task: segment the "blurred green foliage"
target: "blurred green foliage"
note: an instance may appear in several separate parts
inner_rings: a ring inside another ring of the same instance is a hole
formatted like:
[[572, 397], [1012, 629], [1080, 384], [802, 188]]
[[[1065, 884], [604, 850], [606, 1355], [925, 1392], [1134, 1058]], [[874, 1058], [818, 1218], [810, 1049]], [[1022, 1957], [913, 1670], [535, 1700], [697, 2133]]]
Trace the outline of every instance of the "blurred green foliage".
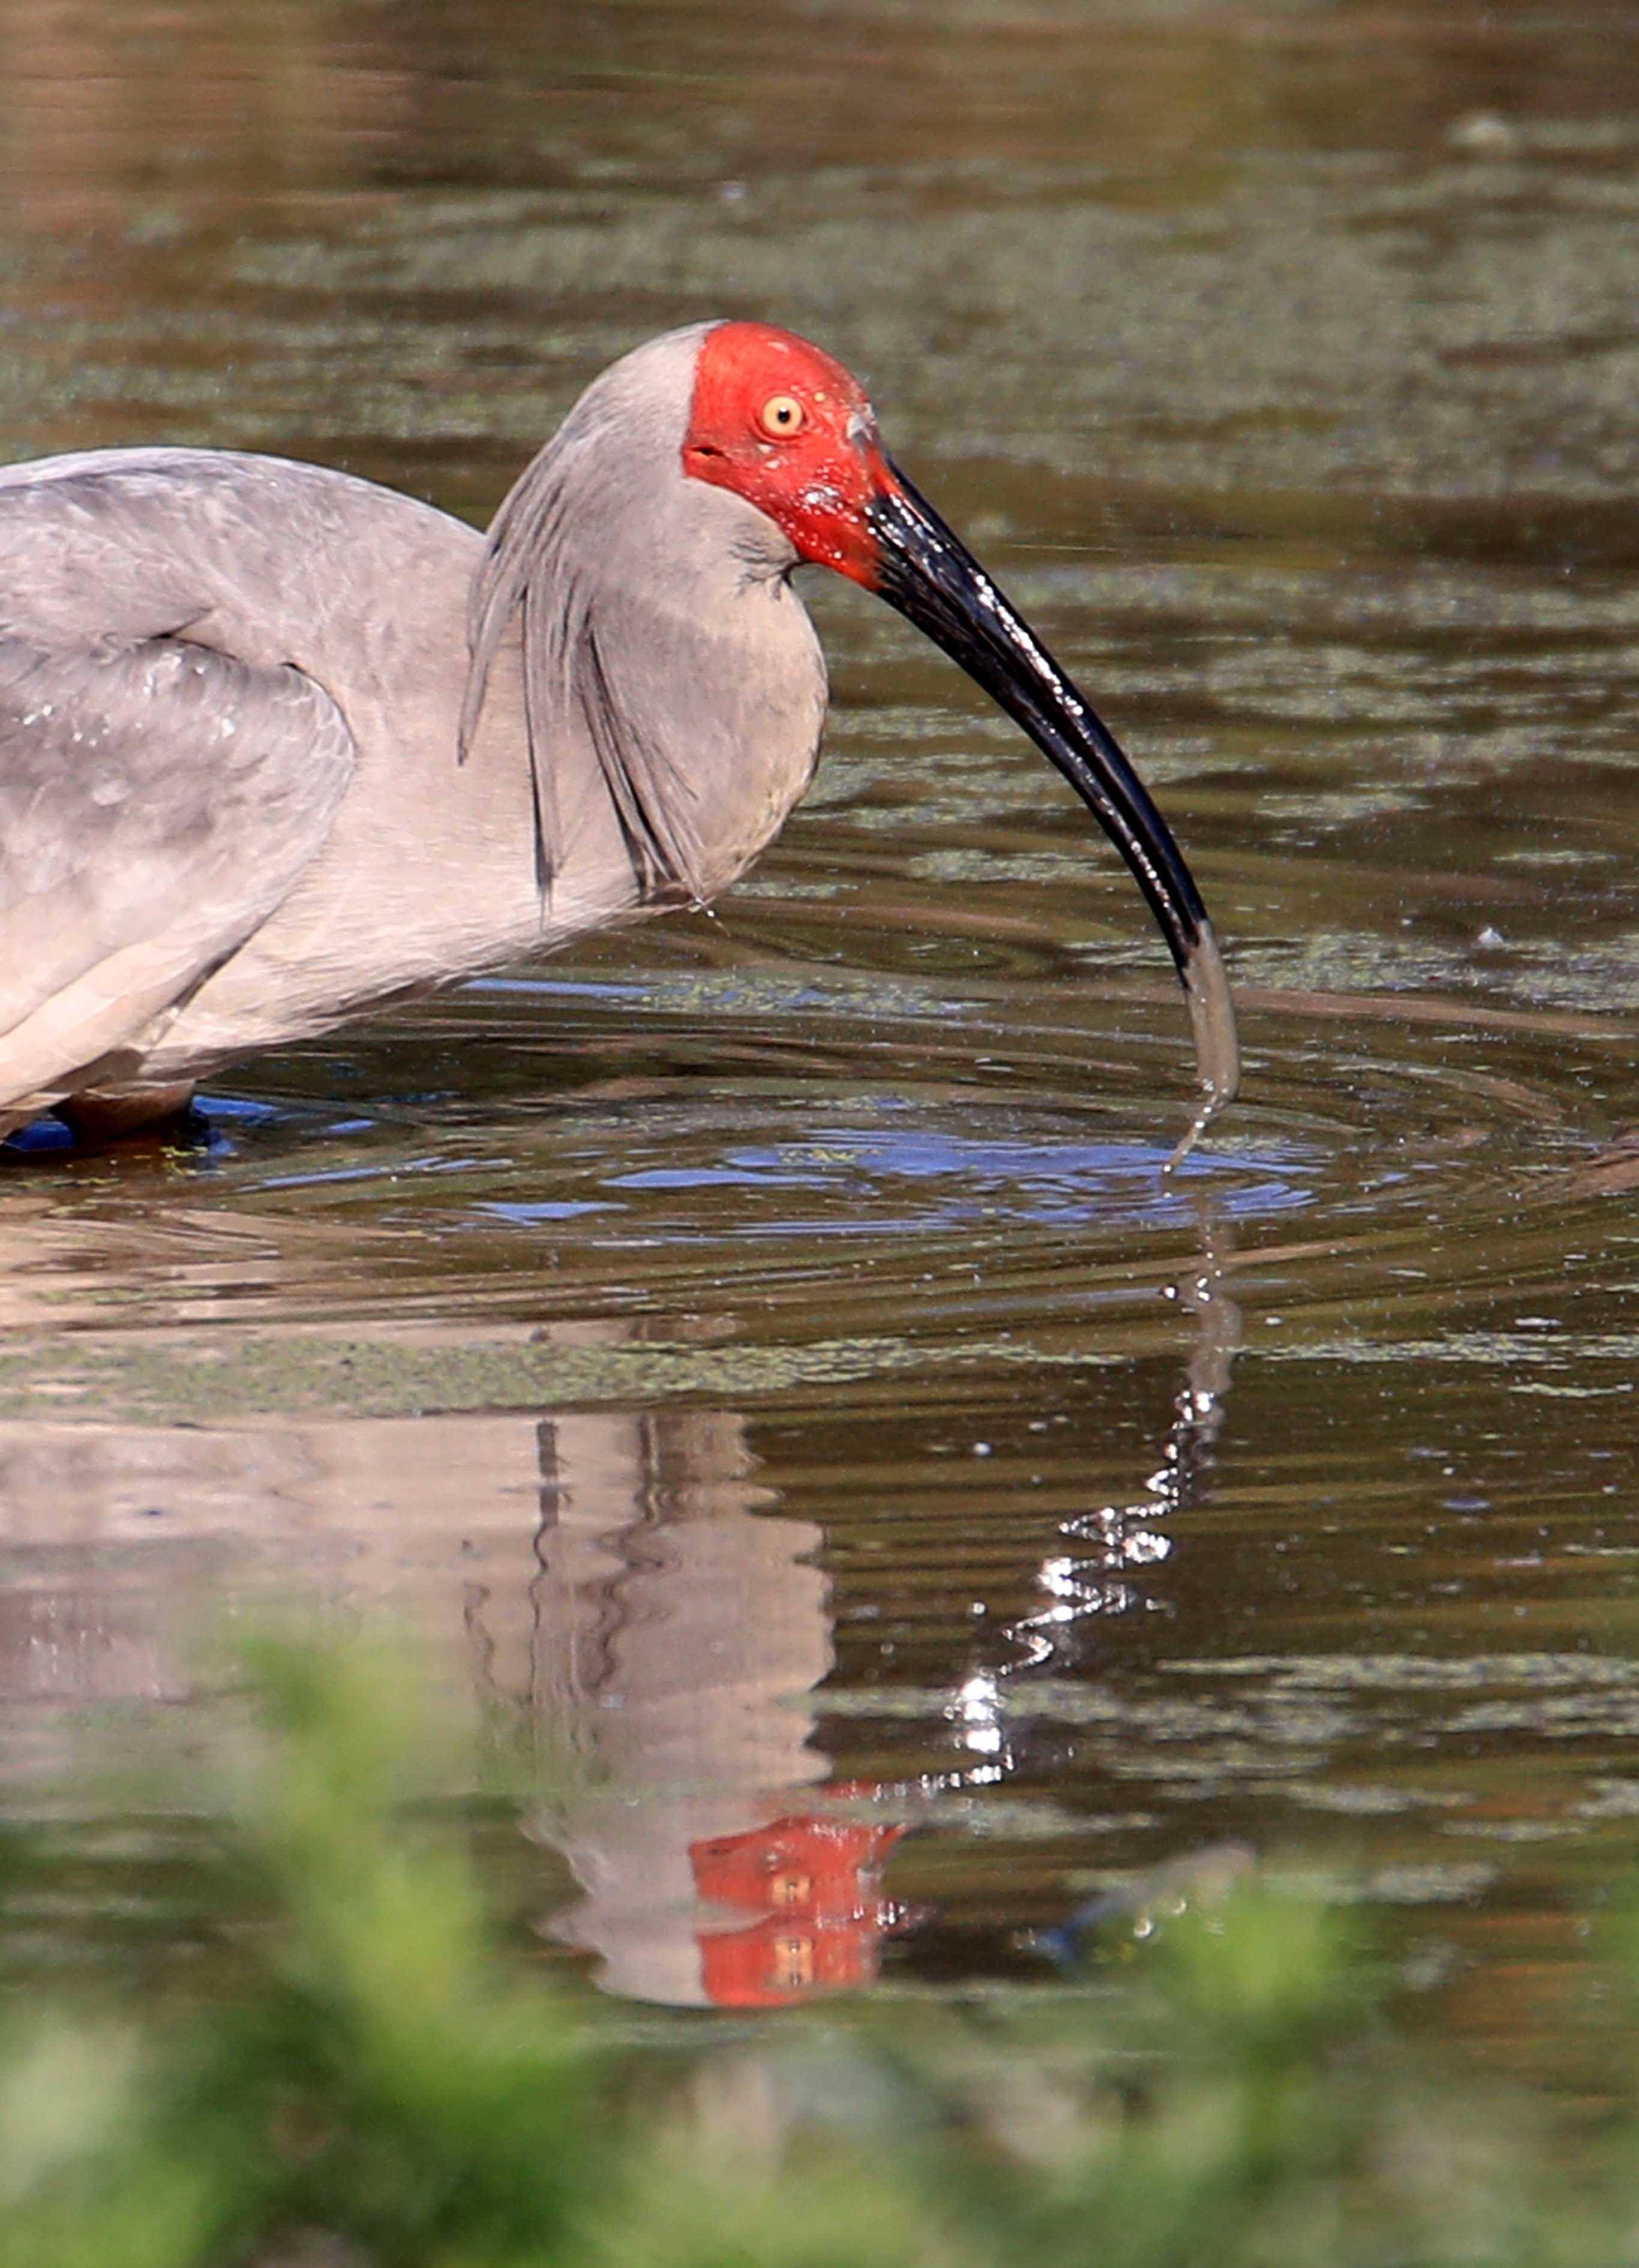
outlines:
[[184, 2264], [415, 2264], [415, 2268], [737, 2268], [1097, 2262], [1100, 2268], [1347, 2268], [1614, 2262], [1639, 2257], [1639, 2111], [1612, 2110], [1602, 2173], [1562, 2171], [1541, 2106], [1485, 2100], [1430, 2076], [1382, 2015], [1383, 1983], [1338, 1907], [1243, 1890], [1181, 1918], [1134, 1958], [1055, 1992], [955, 2007], [885, 2001], [724, 2026], [705, 2018], [647, 2036], [627, 2013], [541, 1977], [487, 1916], [466, 1858], [431, 1801], [439, 1752], [404, 1676], [383, 1654], [273, 1645], [252, 1657], [255, 1727], [235, 1771], [229, 1841], [258, 1911], [225, 1992], [147, 1994], [134, 2011], [89, 2010], [13, 1984], [0, 2038], [0, 2260], [6, 2268], [184, 2268]]

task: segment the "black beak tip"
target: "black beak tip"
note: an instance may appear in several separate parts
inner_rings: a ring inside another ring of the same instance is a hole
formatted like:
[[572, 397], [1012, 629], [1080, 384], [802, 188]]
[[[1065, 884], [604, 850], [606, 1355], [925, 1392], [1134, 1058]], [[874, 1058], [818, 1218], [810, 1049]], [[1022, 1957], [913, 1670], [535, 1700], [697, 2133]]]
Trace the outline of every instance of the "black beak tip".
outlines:
[[1167, 939], [1189, 1005], [1202, 1102], [1167, 1169], [1175, 1167], [1238, 1089], [1239, 1063], [1233, 1006], [1222, 960], [1199, 890], [1170, 829], [1117, 741], [1083, 696], [932, 506], [889, 464], [890, 486], [880, 491], [867, 512], [879, 556], [878, 593], [957, 662], [1020, 725], [1075, 791], [1120, 851]]

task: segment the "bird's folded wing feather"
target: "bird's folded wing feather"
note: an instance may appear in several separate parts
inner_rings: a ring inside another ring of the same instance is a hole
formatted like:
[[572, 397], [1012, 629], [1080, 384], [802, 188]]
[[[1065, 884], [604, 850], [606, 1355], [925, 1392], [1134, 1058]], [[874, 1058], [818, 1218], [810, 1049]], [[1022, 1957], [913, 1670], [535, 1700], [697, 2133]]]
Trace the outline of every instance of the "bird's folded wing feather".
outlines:
[[355, 747], [343, 715], [323, 688], [292, 667], [260, 667], [173, 637], [65, 651], [0, 636], [0, 1101], [42, 1093], [142, 1034], [248, 938], [287, 894], [322, 844], [352, 771]]

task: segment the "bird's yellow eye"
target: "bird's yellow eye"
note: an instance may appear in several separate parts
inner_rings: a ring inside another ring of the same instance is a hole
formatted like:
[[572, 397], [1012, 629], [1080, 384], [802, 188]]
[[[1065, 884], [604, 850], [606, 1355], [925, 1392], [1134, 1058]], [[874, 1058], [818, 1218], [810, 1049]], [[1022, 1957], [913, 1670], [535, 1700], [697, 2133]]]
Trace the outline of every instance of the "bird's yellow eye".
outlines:
[[789, 394], [779, 394], [770, 398], [762, 408], [759, 422], [766, 433], [776, 438], [789, 438], [800, 431], [806, 421], [806, 414], [801, 402]]

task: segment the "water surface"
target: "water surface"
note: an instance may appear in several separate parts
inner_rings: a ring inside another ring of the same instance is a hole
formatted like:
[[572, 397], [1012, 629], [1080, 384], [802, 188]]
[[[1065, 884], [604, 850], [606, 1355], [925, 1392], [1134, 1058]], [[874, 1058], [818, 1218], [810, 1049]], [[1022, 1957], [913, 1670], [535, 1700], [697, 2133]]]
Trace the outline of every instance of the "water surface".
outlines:
[[[794, 322], [867, 374], [892, 446], [1082, 678], [1160, 795], [1212, 906], [1243, 1007], [1244, 1099], [1171, 1184], [1159, 1177], [1191, 1092], [1183, 1007], [1136, 895], [1033, 751], [904, 626], [855, 592], [815, 589], [835, 682], [828, 755], [808, 803], [715, 918], [675, 917], [231, 1074], [210, 1095], [211, 1144], [0, 1174], [0, 1717], [12, 1806], [61, 1814], [92, 1705], [101, 1745], [205, 1742], [225, 1703], [194, 1649], [201, 1618], [296, 1593], [348, 1621], [388, 1610], [425, 1632], [456, 1698], [574, 1764], [484, 1845], [550, 1955], [646, 1999], [754, 2004], [874, 1977], [899, 1992], [1049, 1979], [1067, 1916], [1203, 1852], [1345, 1876], [1384, 1912], [1429, 2012], [1496, 2064], [1577, 2074], [1585, 1930], [1630, 1862], [1639, 1786], [1639, 1512], [1633, 1474], [1639, 1106], [1632, 756], [1639, 713], [1633, 469], [1639, 382], [1639, 48], [1623, 9], [1034, 4], [359, 5], [74, 8], [0, 4], [0, 406], [7, 454], [144, 439], [258, 447], [341, 463], [481, 519], [587, 378], [647, 332], [719, 312]], [[180, 1826], [103, 1786], [77, 1925], [88, 1943], [165, 1942], [186, 1899]]]

